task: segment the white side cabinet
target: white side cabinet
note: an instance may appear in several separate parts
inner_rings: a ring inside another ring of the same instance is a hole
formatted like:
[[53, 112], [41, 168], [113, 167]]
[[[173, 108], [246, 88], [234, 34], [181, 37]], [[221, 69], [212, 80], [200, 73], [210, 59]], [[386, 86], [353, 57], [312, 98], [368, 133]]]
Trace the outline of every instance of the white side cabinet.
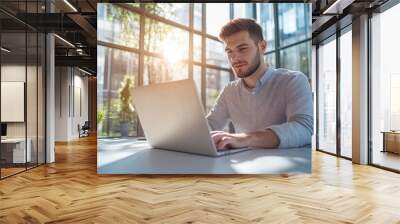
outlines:
[[[5, 139], [2, 139], [1, 142], [2, 145], [7, 145], [7, 147], [12, 147], [12, 162], [15, 163], [20, 163], [31, 162], [31, 156], [32, 158], [31, 150], [32, 142], [30, 138], [27, 138], [27, 149], [25, 152], [25, 138], [9, 138]], [[26, 161], [24, 160], [27, 159]]]

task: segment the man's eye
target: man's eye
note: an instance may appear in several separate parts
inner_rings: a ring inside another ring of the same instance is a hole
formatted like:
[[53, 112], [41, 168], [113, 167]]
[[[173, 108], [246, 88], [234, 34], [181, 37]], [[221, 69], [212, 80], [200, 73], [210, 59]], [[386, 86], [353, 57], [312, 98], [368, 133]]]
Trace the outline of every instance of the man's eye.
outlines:
[[239, 51], [244, 51], [248, 48], [240, 48]]

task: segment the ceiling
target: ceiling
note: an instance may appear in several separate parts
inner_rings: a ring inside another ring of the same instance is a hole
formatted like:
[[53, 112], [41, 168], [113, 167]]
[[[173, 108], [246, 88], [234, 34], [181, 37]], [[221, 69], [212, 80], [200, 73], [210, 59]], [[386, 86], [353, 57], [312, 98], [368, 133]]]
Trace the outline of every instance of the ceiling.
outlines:
[[[25, 28], [42, 32], [55, 32], [58, 36], [55, 40], [56, 65], [63, 66], [78, 66], [88, 71], [93, 74], [96, 74], [96, 49], [97, 45], [96, 30], [96, 7], [98, 2], [104, 2], [100, 0], [49, 0], [46, 7], [45, 0], [31, 1], [0, 0], [0, 21], [3, 32], [20, 32], [25, 30]], [[389, 0], [321, 0], [295, 1], [291, 2], [305, 2], [312, 3], [312, 35], [314, 44], [335, 33], [338, 28], [342, 28], [350, 24], [353, 17], [365, 12], [376, 9]], [[15, 41], [14, 47], [17, 47], [19, 39], [7, 36]], [[281, 2], [272, 0], [267, 2]], [[51, 9], [52, 13], [48, 13]]]
[[[53, 32], [57, 35], [55, 39], [55, 60], [56, 66], [76, 66], [85, 70], [94, 75], [96, 74], [96, 49], [97, 45], [96, 30], [97, 21], [96, 20], [96, 10], [97, 0], [53, 0], [47, 1], [47, 6], [44, 0], [40, 1], [21, 1], [1, 0], [0, 5], [0, 18], [2, 31], [9, 40], [7, 47], [12, 49], [15, 55], [22, 54], [26, 55], [22, 50], [25, 41], [20, 39], [16, 33], [24, 32], [27, 27], [29, 32]], [[30, 52], [31, 45], [28, 45], [28, 51]]]
[[313, 45], [325, 39], [335, 33], [339, 29], [341, 29], [351, 24], [353, 17], [356, 17], [363, 13], [374, 12], [385, 3], [389, 2], [389, 0], [311, 0], [310, 3], [312, 3], [312, 29]]

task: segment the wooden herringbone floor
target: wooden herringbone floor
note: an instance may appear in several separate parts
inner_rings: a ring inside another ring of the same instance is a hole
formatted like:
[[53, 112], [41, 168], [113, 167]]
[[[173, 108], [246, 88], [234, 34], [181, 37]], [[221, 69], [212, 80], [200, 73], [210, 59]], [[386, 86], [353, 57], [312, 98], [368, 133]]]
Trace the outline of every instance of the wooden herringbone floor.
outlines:
[[318, 152], [313, 153], [313, 175], [251, 176], [247, 175], [233, 176], [136, 176], [122, 175], [104, 176], [96, 174], [96, 138], [86, 138], [69, 144], [58, 144], [56, 148], [56, 163], [40, 167], [4, 180], [0, 181], [0, 223], [174, 223], [352, 223], [400, 223], [400, 175], [368, 166], [351, 165], [351, 162]]

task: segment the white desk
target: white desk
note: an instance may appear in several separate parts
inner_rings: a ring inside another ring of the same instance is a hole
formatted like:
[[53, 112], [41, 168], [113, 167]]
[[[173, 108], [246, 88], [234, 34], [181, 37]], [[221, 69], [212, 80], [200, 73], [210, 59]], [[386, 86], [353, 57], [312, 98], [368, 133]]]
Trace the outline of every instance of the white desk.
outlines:
[[97, 172], [100, 174], [269, 174], [292, 173], [311, 173], [311, 147], [284, 149], [256, 149], [229, 155], [220, 157], [211, 157], [191, 154], [150, 148], [150, 146], [145, 142], [132, 139], [99, 139], [97, 145], [98, 149], [97, 158]]
[[[7, 138], [5, 139], [1, 139], [1, 144], [3, 145], [2, 147], [6, 146], [7, 148], [9, 145], [13, 145], [12, 152], [13, 150], [12, 154], [13, 160], [12, 158], [12, 163], [25, 163], [25, 159], [27, 158], [27, 162], [31, 162], [31, 139], [27, 137], [27, 149], [25, 153], [25, 138]], [[9, 150], [7, 149], [2, 149], [2, 151]]]

